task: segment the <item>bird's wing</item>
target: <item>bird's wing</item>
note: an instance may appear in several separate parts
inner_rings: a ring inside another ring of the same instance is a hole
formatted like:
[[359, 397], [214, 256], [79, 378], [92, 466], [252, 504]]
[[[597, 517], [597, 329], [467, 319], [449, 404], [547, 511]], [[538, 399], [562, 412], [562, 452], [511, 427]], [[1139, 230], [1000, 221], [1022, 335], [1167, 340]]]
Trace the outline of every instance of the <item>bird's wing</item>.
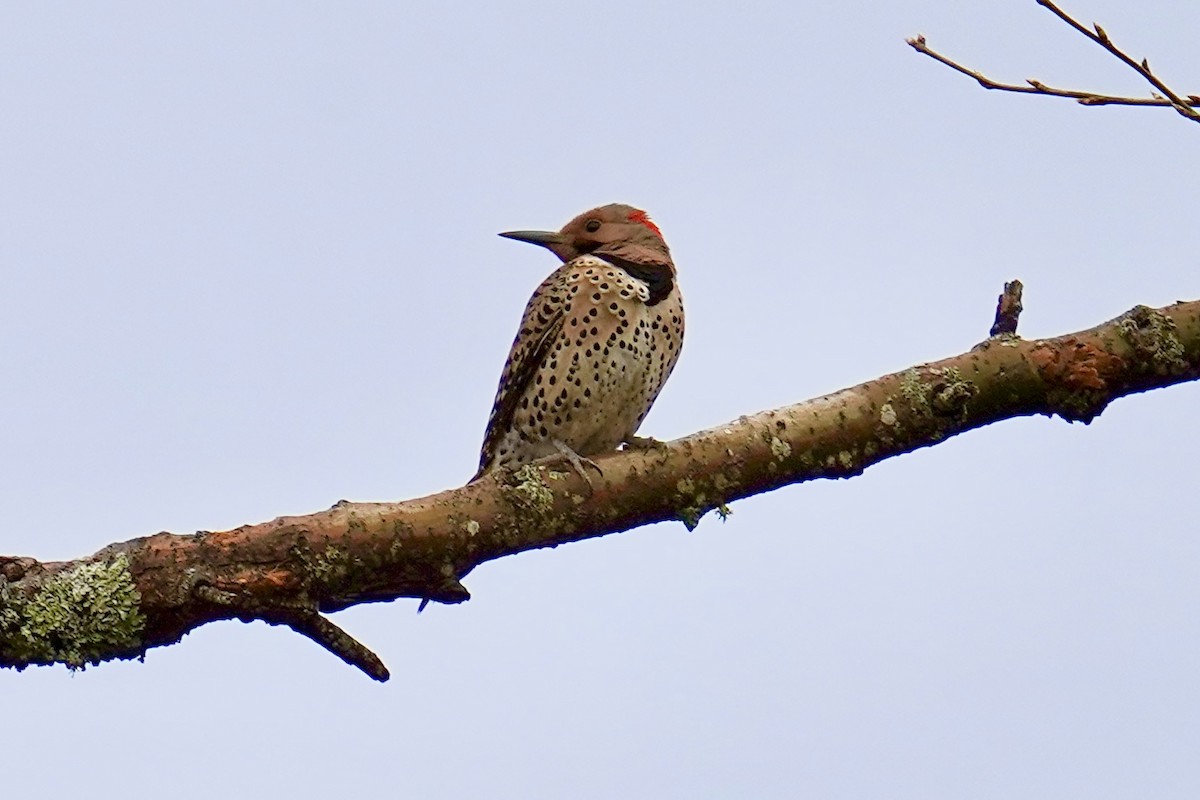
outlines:
[[568, 266], [564, 265], [544, 281], [530, 298], [501, 376], [482, 446], [479, 469], [473, 480], [484, 474], [492, 464], [499, 441], [510, 427], [520, 400], [562, 329], [564, 318]]

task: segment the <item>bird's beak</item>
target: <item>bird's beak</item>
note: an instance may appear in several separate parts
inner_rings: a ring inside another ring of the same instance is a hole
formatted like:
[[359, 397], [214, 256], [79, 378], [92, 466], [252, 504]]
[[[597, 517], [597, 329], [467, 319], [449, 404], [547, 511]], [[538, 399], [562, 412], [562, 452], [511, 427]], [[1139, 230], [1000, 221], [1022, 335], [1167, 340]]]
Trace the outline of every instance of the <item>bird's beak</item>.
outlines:
[[499, 233], [499, 235], [506, 238], [538, 245], [552, 249], [554, 245], [564, 244], [565, 240], [562, 234], [558, 232], [542, 231], [512, 231]]

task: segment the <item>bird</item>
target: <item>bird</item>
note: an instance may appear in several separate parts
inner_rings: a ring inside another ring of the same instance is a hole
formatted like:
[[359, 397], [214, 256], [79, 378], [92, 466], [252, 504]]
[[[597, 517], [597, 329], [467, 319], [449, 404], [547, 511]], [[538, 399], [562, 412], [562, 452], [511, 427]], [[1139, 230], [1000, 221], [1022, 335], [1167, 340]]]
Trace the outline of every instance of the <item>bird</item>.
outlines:
[[520, 230], [501, 233], [501, 237], [545, 247], [563, 263], [540, 284], [529, 299], [501, 375], [483, 441], [476, 479], [500, 468], [513, 468], [552, 457], [566, 458], [591, 486], [582, 464], [596, 465], [586, 457], [655, 441], [634, 436], [679, 359], [684, 331], [684, 311], [671, 253], [658, 226], [644, 210], [616, 202], [581, 213], [557, 231]]

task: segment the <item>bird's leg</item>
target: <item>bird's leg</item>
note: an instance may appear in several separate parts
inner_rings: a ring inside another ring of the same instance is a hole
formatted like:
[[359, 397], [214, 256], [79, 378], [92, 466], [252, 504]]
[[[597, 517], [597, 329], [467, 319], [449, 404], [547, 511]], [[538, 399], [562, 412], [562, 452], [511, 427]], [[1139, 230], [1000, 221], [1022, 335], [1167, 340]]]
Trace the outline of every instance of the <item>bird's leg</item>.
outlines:
[[653, 437], [649, 437], [629, 436], [624, 442], [626, 450], [663, 450], [668, 448], [666, 443]]
[[568, 462], [577, 473], [582, 477], [589, 487], [589, 489], [594, 491], [594, 486], [590, 477], [585, 470], [585, 465], [595, 469], [599, 475], [603, 475], [601, 468], [594, 462], [586, 457], [582, 457], [571, 448], [560, 440], [554, 439], [552, 443], [559, 453], [542, 460], [551, 462], [560, 460]]

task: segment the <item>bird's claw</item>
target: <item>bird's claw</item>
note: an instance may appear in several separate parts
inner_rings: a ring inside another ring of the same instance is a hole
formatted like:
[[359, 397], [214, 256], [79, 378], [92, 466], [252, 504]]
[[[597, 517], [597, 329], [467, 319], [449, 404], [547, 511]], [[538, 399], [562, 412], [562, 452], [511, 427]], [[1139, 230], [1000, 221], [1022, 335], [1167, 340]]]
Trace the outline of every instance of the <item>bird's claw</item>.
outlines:
[[552, 462], [561, 460], [569, 463], [577, 474], [587, 483], [590, 491], [594, 491], [594, 485], [591, 478], [587, 473], [585, 466], [589, 466], [596, 471], [598, 475], [603, 475], [602, 469], [591, 459], [581, 456], [566, 444], [558, 440], [554, 440], [553, 444], [559, 453], [544, 460]]

